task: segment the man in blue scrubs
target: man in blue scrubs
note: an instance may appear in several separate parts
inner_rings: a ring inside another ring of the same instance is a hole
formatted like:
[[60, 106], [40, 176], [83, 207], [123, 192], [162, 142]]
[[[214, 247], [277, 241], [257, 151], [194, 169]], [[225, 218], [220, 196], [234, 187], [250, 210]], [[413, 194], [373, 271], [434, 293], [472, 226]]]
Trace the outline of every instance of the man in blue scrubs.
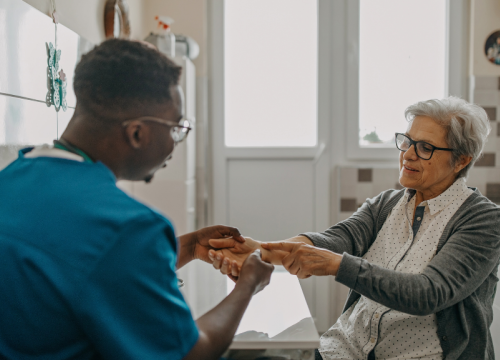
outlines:
[[262, 262], [257, 252], [244, 263], [235, 289], [224, 301], [195, 322], [178, 288], [175, 271], [195, 258], [210, 262], [208, 239], [219, 239], [220, 243], [244, 240], [235, 228], [215, 226], [176, 238], [171, 223], [159, 213], [129, 197], [115, 186], [118, 179], [151, 181], [155, 171], [164, 166], [176, 143], [186, 138], [191, 126], [182, 116], [182, 93], [178, 83], [181, 69], [157, 51], [141, 43], [122, 40], [108, 40], [83, 57], [75, 70], [74, 85], [77, 101], [75, 113], [62, 137], [54, 146], [21, 150], [18, 158], [0, 173], [0, 359], [217, 359], [229, 345], [251, 297], [269, 283], [272, 266]]

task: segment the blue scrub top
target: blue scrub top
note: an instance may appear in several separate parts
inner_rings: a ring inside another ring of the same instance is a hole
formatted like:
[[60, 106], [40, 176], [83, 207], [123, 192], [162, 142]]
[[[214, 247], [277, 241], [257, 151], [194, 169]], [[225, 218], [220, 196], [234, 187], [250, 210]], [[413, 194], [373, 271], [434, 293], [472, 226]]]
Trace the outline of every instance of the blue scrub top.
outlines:
[[175, 272], [177, 243], [172, 225], [165, 217], [128, 196], [116, 187], [114, 175], [104, 164], [81, 162], [66, 159], [45, 157], [26, 158], [22, 155], [31, 149], [20, 151], [19, 158], [0, 173], [0, 358], [19, 359], [182, 359], [198, 340], [198, 331], [189, 309], [179, 291]]

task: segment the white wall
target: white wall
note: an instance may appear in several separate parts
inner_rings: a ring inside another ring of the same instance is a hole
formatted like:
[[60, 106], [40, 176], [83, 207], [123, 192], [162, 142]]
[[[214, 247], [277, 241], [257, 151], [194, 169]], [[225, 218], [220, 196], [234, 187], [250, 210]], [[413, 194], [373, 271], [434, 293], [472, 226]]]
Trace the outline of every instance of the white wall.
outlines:
[[196, 65], [197, 76], [205, 76], [207, 69], [206, 65], [207, 43], [207, 22], [206, 9], [207, 5], [206, 0], [143, 0], [144, 4], [143, 21], [145, 34], [157, 31], [157, 23], [154, 16], [168, 16], [175, 20], [172, 26], [172, 31], [177, 34], [181, 34], [193, 38], [200, 46], [200, 56], [192, 62]]
[[476, 76], [500, 76], [500, 66], [495, 65], [488, 61], [484, 53], [484, 45], [487, 38], [491, 33], [500, 30], [500, 2], [496, 0], [471, 0], [471, 32], [470, 65], [470, 74]]
[[[60, 23], [66, 26], [88, 40], [96, 44], [100, 43], [101, 41], [105, 40], [104, 29], [104, 12], [105, 0], [55, 0]], [[143, 16], [144, 0], [127, 0], [129, 7], [129, 13], [131, 29], [131, 37], [134, 39], [144, 39], [143, 24]], [[22, 0], [49, 16], [51, 9], [51, 0]]]

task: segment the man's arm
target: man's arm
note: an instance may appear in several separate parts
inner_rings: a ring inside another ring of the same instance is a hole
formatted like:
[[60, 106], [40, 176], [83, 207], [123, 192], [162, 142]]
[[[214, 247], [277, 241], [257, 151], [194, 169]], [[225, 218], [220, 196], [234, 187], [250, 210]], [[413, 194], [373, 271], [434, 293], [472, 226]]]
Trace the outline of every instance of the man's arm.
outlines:
[[198, 341], [192, 349], [184, 359], [186, 360], [213, 359], [218, 359], [231, 343], [238, 326], [252, 296], [264, 288], [269, 282], [271, 274], [274, 268], [273, 266], [264, 262], [260, 258], [260, 251], [257, 250], [249, 256], [242, 267], [240, 278], [231, 294], [224, 299], [220, 304], [197, 320], [199, 335]]

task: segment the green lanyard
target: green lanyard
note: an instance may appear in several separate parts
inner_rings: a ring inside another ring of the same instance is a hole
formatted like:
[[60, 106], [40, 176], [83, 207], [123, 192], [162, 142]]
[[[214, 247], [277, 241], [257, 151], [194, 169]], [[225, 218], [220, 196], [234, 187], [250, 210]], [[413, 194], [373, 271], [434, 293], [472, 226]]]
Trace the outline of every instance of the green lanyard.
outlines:
[[60, 149], [68, 152], [76, 154], [82, 157], [83, 157], [85, 163], [94, 163], [94, 161], [85, 153], [81, 150], [74, 146], [68, 143], [68, 142], [61, 138], [61, 139], [53, 141], [54, 145], [54, 148]]

